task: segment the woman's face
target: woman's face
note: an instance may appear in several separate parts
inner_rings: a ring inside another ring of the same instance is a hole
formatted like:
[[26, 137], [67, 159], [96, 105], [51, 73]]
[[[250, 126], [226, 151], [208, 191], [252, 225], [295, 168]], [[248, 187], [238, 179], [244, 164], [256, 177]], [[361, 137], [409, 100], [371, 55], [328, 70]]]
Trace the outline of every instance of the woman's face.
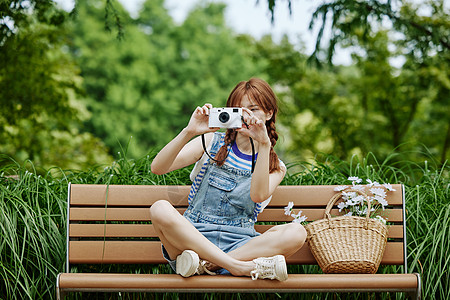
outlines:
[[269, 120], [272, 116], [273, 112], [269, 111], [268, 113], [264, 112], [262, 108], [255, 102], [250, 100], [247, 96], [248, 95], [244, 95], [241, 101], [240, 106], [241, 107], [249, 109], [257, 118], [264, 121], [265, 122]]

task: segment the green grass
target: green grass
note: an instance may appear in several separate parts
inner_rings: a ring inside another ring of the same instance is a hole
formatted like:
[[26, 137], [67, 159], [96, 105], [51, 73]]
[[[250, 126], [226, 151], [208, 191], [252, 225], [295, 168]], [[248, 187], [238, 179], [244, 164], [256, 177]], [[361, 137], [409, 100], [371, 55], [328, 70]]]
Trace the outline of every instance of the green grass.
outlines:
[[[150, 172], [150, 164], [155, 154], [151, 154], [138, 160], [129, 160], [123, 156], [110, 166], [99, 166], [87, 171], [54, 169], [48, 170], [37, 169], [30, 161], [20, 164], [4, 156], [0, 173], [0, 299], [52, 299], [55, 295], [55, 281], [57, 273], [64, 271], [65, 257], [66, 208], [67, 188], [68, 183], [129, 184], [189, 184], [189, 168], [177, 171], [167, 175], [157, 176]], [[354, 157], [349, 161], [341, 161], [331, 157], [319, 159], [314, 163], [289, 163], [289, 172], [282, 184], [289, 185], [315, 185], [342, 184], [348, 176], [357, 176], [364, 179], [369, 178], [380, 182], [403, 183], [406, 188], [408, 255], [409, 272], [419, 272], [424, 282], [423, 295], [425, 299], [450, 299], [450, 224], [449, 173], [450, 169], [448, 165], [439, 166], [428, 163], [419, 164], [408, 161], [398, 161], [395, 154], [380, 163], [371, 154], [360, 160]], [[174, 299], [197, 299], [198, 295], [156, 294], [117, 294], [84, 294], [71, 296], [77, 299]], [[207, 299], [290, 299], [292, 295], [280, 294], [252, 294], [205, 294], [200, 297]], [[308, 299], [375, 299], [374, 295], [360, 294], [351, 295], [343, 294], [320, 294], [318, 295], [300, 295], [295, 298]], [[317, 273], [317, 267], [291, 267], [291, 272]], [[403, 294], [383, 293], [382, 299], [404, 299]], [[154, 272], [166, 272], [166, 268], [159, 266], [152, 266]], [[143, 266], [141, 272], [148, 272], [149, 266]]]

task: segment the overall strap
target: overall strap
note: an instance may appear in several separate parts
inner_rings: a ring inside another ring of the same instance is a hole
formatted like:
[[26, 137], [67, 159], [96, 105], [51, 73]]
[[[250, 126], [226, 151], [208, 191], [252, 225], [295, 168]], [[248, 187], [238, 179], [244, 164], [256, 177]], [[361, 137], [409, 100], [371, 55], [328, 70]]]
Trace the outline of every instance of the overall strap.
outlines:
[[[231, 146], [228, 146], [227, 154], [225, 158], [223, 160], [219, 161], [212, 157], [208, 152], [206, 148], [206, 144], [204, 134], [201, 135], [202, 139], [202, 143], [204, 151], [210, 159], [216, 162], [224, 162], [226, 159], [231, 149]], [[249, 137], [252, 149], [252, 164], [251, 173], [253, 173], [255, 166], [255, 151], [254, 144], [252, 138]]]

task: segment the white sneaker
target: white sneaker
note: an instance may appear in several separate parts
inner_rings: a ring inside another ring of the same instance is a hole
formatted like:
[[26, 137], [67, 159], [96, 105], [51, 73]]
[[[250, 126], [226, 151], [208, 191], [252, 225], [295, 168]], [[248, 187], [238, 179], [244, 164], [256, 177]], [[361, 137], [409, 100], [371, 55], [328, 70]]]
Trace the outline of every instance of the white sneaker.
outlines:
[[251, 272], [251, 276], [253, 280], [260, 279], [276, 279], [280, 281], [284, 281], [288, 279], [287, 268], [285, 258], [283, 255], [278, 255], [271, 257], [262, 257], [252, 260], [256, 265], [255, 269]]
[[176, 273], [184, 277], [189, 277], [195, 274], [196, 274], [197, 270], [198, 269], [200, 264], [200, 260], [198, 254], [195, 252], [191, 250], [184, 250], [181, 254], [177, 256], [176, 261]]

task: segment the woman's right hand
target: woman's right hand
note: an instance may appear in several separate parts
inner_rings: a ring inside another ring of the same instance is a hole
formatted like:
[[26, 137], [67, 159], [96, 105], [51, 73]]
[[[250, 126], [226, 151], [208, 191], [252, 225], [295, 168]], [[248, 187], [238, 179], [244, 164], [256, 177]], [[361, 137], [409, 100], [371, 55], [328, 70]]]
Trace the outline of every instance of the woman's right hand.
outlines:
[[190, 120], [186, 128], [191, 134], [196, 136], [199, 135], [209, 132], [213, 132], [218, 130], [220, 128], [209, 128], [209, 110], [213, 107], [211, 104], [207, 103], [201, 107], [197, 107], [191, 116]]
[[151, 171], [155, 174], [161, 175], [169, 172], [178, 169], [191, 165], [200, 159], [203, 154], [202, 144], [199, 138], [191, 139], [197, 136], [209, 132], [213, 132], [218, 130], [218, 128], [209, 128], [209, 110], [213, 106], [210, 104], [206, 104], [201, 107], [197, 107], [193, 113], [187, 126], [159, 152], [153, 160], [151, 166]]

